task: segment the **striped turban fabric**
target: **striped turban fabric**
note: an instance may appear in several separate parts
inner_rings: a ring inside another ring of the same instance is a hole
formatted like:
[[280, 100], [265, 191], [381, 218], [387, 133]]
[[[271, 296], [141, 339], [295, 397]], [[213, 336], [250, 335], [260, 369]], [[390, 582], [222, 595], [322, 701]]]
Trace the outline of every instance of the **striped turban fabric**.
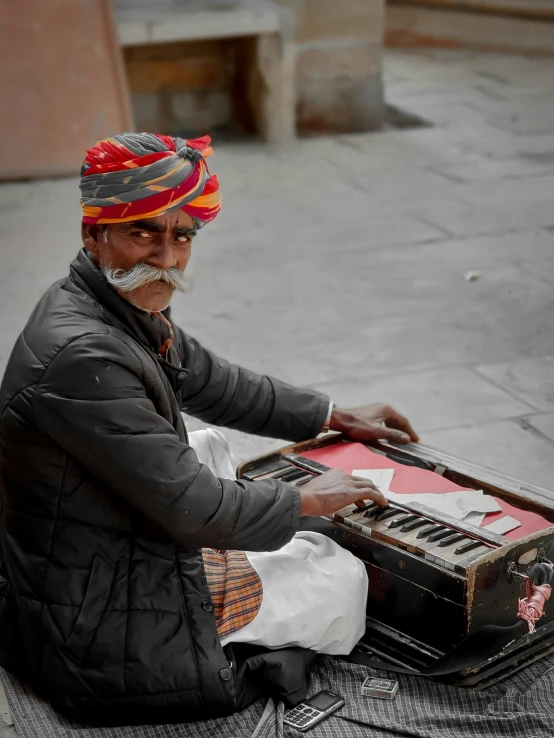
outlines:
[[81, 203], [83, 211], [82, 223], [103, 224], [128, 222], [141, 218], [154, 217], [170, 211], [181, 209], [192, 217], [197, 228], [214, 219], [220, 211], [219, 183], [216, 175], [209, 172], [206, 159], [212, 152], [209, 135], [192, 141], [158, 134], [140, 133], [124, 133], [101, 141], [87, 151], [86, 157], [81, 169]]

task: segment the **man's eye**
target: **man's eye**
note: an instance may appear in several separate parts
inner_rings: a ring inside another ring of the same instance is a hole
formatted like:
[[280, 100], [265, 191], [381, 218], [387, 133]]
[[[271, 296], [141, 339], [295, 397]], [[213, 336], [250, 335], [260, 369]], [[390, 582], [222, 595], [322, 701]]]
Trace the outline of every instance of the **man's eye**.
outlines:
[[139, 232], [134, 232], [131, 234], [135, 237], [144, 238], [150, 238], [151, 236], [151, 234], [145, 231], [141, 231]]
[[188, 235], [183, 235], [185, 234], [177, 236], [177, 241], [184, 244], [188, 243], [191, 241], [191, 237]]

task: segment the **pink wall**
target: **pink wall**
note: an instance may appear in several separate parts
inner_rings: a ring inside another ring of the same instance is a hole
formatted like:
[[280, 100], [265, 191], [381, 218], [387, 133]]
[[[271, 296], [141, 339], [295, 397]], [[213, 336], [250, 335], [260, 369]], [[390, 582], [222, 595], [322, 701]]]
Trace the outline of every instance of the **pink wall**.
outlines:
[[109, 0], [0, 0], [0, 179], [77, 174], [86, 148], [99, 139], [132, 127], [127, 88]]

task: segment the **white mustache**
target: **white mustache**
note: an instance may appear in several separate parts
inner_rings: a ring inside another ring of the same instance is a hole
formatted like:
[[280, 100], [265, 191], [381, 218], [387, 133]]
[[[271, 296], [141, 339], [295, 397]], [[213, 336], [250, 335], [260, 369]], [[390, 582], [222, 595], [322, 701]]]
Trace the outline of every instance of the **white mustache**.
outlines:
[[179, 291], [186, 292], [186, 280], [183, 272], [174, 267], [166, 270], [142, 263], [138, 263], [131, 269], [127, 271], [120, 268], [116, 269], [107, 267], [102, 270], [105, 277], [110, 285], [122, 292], [132, 292], [138, 289], [158, 281], [166, 282], [170, 286]]

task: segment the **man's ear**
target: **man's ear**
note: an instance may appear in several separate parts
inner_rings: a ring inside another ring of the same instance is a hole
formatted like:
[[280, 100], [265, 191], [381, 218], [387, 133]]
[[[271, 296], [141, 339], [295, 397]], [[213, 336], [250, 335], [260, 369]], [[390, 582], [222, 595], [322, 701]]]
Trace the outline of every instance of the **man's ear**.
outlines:
[[99, 257], [99, 239], [103, 239], [102, 225], [94, 224], [90, 224], [86, 223], [82, 225], [82, 240], [84, 245], [95, 257]]

